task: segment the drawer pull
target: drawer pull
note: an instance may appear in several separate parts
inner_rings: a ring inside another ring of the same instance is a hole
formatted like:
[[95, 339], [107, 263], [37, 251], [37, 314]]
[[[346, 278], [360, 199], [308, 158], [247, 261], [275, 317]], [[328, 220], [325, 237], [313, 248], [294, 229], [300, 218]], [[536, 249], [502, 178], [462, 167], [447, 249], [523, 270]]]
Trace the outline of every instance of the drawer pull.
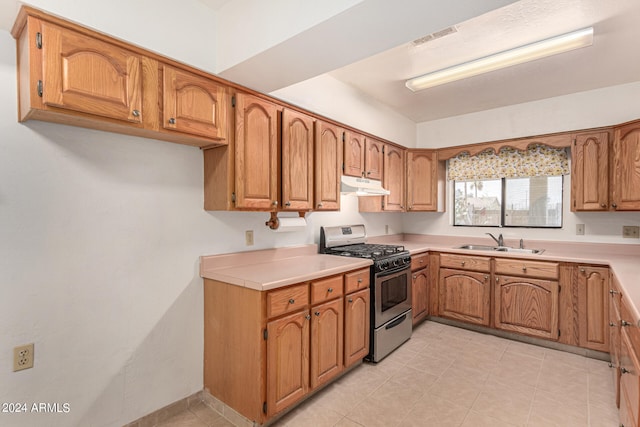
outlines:
[[609, 326], [611, 327], [615, 327], [616, 325], [617, 324], [613, 322], [609, 322]]
[[357, 281], [358, 283], [362, 283], [363, 281], [363, 279], [362, 278], [358, 278]]
[[613, 368], [615, 366], [610, 362], [609, 361], [608, 366], [609, 368]]
[[585, 273], [586, 270], [584, 268], [580, 268], [580, 272], [583, 273]]
[[311, 317], [308, 313], [305, 317], [306, 321], [307, 320], [311, 319]]
[[614, 295], [620, 293], [617, 291], [612, 289], [608, 292], [612, 295]]
[[296, 301], [292, 298], [288, 300], [289, 304], [294, 304], [295, 302]]
[[333, 287], [332, 289], [331, 287], [327, 289], [328, 293], [332, 293], [333, 291]]
[[320, 316], [320, 312], [317, 311], [313, 314], [315, 314], [315, 316], [319, 317]]
[[168, 120], [169, 124], [175, 125], [176, 124], [176, 120], [175, 118], [171, 118]]
[[463, 266], [465, 266], [465, 261], [462, 261], [461, 264]]
[[620, 370], [622, 374], [630, 373], [632, 372], [623, 367], [621, 367]]
[[136, 109], [135, 109], [132, 111], [132, 115], [135, 117], [139, 117], [140, 115], [140, 111]]
[[352, 298], [348, 298], [348, 302], [351, 303], [353, 302], [353, 299]]
[[631, 325], [632, 324], [624, 320], [621, 320], [621, 326], [626, 327]]
[[487, 281], [488, 277], [488, 275], [484, 275], [484, 280]]
[[525, 272], [526, 274], [527, 268], [526, 266], [525, 266], [522, 267], [523, 272]]
[[412, 276], [414, 280], [417, 279], [417, 275], [413, 274], [415, 275]]

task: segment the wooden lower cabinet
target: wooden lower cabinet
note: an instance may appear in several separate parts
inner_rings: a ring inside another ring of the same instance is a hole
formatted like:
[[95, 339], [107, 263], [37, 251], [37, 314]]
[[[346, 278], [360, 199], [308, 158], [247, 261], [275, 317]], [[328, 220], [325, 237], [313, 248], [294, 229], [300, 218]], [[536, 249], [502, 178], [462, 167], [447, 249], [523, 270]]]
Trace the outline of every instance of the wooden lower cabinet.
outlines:
[[495, 313], [494, 320], [496, 328], [554, 340], [558, 338], [558, 304], [559, 286], [557, 281], [498, 275], [495, 278]]
[[605, 352], [609, 352], [609, 291], [610, 287], [609, 282], [609, 272], [608, 268], [600, 267], [578, 266], [578, 289], [579, 317], [584, 320], [579, 322], [580, 326], [579, 334], [580, 338], [579, 346]]
[[[621, 425], [627, 427], [631, 426], [636, 427], [638, 426], [640, 403], [640, 362], [634, 348], [632, 339], [625, 328], [622, 328], [621, 334], [620, 363], [620, 419]], [[638, 328], [634, 324], [632, 328]]]
[[309, 387], [309, 330], [310, 326], [309, 317], [309, 312], [305, 310], [268, 323], [267, 328], [268, 337], [267, 342], [267, 415], [271, 416], [281, 411], [299, 400], [307, 394]]
[[616, 394], [616, 406], [620, 408], [620, 357], [621, 335], [621, 294], [615, 277], [611, 274], [610, 279], [610, 285], [608, 303], [609, 301], [609, 337], [610, 369], [611, 367]]
[[429, 304], [428, 300], [429, 294], [429, 273], [428, 268], [424, 268], [412, 272], [412, 305], [413, 323], [414, 325], [418, 323], [428, 316], [429, 311], [428, 310]]
[[488, 326], [490, 321], [490, 288], [489, 273], [440, 268], [439, 293], [439, 314], [440, 316], [471, 323]]
[[209, 279], [204, 280], [205, 321], [204, 368], [204, 387], [216, 398], [256, 424], [263, 424], [306, 397], [309, 392], [334, 380], [348, 367], [362, 361], [369, 351], [369, 268], [284, 287], [264, 292]]

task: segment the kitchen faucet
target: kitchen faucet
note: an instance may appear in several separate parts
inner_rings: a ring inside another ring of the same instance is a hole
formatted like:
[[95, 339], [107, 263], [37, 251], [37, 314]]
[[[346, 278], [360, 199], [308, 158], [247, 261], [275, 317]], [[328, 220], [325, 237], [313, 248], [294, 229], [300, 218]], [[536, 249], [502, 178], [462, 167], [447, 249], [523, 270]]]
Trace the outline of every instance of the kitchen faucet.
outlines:
[[504, 242], [502, 234], [499, 235], [497, 239], [493, 234], [489, 233], [484, 233], [490, 236], [500, 247], [504, 246]]

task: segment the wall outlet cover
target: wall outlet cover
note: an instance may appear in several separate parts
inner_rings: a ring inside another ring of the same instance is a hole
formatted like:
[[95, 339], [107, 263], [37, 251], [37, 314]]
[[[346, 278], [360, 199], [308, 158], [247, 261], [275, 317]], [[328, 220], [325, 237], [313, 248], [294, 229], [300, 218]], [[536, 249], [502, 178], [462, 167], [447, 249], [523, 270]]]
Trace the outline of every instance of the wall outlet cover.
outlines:
[[576, 224], [576, 235], [584, 235], [585, 233], [585, 224]]
[[14, 347], [14, 361], [13, 372], [25, 369], [32, 368], [34, 364], [34, 344], [30, 343], [22, 346]]
[[640, 238], [640, 227], [638, 226], [623, 226], [622, 233], [623, 238]]

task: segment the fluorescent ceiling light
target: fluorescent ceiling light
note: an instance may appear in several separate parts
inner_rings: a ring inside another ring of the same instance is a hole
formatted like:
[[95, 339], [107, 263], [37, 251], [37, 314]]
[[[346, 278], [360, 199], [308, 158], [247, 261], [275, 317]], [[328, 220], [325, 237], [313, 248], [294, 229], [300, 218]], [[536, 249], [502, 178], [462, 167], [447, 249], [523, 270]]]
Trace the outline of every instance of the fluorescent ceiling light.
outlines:
[[592, 45], [593, 41], [593, 28], [590, 27], [505, 51], [482, 58], [407, 80], [405, 86], [414, 92], [420, 90], [489, 72], [579, 48]]

